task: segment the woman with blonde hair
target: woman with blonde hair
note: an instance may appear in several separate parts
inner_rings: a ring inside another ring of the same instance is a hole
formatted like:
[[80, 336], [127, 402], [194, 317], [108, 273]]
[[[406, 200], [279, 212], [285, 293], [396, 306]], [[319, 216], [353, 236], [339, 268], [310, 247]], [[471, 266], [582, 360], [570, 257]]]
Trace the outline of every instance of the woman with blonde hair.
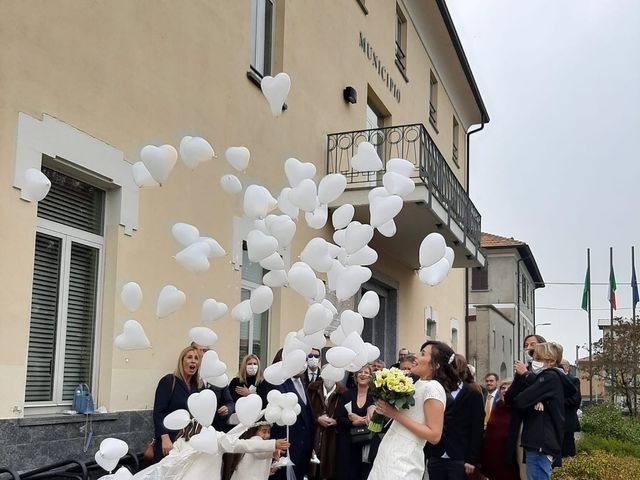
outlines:
[[181, 409], [187, 409], [187, 399], [193, 393], [199, 392], [203, 387], [199, 374], [200, 359], [197, 348], [189, 346], [180, 353], [175, 371], [162, 377], [156, 389], [153, 411], [154, 431], [154, 456], [153, 463], [158, 462], [169, 453], [176, 438], [177, 432], [170, 431], [165, 428], [163, 422], [165, 417], [174, 411]]
[[264, 408], [267, 402], [266, 398], [268, 391], [267, 384], [264, 380], [259, 358], [253, 354], [244, 356], [241, 362], [236, 377], [232, 379], [229, 385], [229, 389], [234, 402], [240, 398], [245, 397], [252, 393], [258, 394], [262, 399]]

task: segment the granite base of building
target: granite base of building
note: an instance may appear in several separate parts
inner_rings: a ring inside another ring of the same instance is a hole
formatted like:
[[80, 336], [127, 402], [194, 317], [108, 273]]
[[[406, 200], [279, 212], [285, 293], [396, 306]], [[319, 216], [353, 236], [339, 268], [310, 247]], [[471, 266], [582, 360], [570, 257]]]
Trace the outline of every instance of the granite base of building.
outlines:
[[9, 467], [16, 471], [21, 472], [41, 467], [71, 458], [87, 461], [92, 461], [101, 441], [109, 437], [119, 438], [128, 443], [130, 452], [137, 453], [142, 451], [146, 443], [152, 438], [153, 432], [152, 411], [130, 411], [93, 415], [89, 425], [93, 432], [91, 441], [86, 452], [84, 452], [85, 432], [87, 422], [84, 416], [65, 416], [61, 415], [0, 420], [0, 467]]

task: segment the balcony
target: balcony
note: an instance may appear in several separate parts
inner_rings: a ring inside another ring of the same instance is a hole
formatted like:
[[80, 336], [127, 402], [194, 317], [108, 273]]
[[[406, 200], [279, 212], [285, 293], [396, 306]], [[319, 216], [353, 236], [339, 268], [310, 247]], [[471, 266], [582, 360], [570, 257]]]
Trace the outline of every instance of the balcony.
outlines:
[[481, 217], [471, 200], [422, 124], [407, 125], [329, 134], [327, 140], [327, 173], [342, 173], [347, 179], [347, 190], [330, 208], [335, 208], [350, 202], [356, 209], [355, 218], [362, 222], [368, 222], [369, 189], [382, 185], [384, 170], [377, 172], [356, 172], [350, 169], [350, 161], [361, 142], [368, 141], [376, 148], [383, 163], [392, 158], [403, 158], [413, 163], [416, 168], [413, 178], [416, 184], [416, 190], [404, 200], [403, 209], [396, 218], [397, 234], [390, 239], [378, 234], [374, 237], [373, 245], [381, 252], [387, 252], [411, 268], [418, 268], [418, 253], [420, 242], [428, 233], [439, 231], [455, 251], [455, 268], [484, 266], [485, 259], [480, 250]]

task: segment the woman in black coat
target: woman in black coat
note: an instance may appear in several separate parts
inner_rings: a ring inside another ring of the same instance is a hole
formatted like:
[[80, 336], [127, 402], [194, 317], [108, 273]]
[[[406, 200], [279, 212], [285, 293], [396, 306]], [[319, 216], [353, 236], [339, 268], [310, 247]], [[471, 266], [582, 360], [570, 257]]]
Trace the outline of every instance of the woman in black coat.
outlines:
[[263, 377], [259, 358], [255, 355], [251, 354], [245, 356], [242, 360], [236, 377], [232, 379], [229, 385], [229, 391], [234, 402], [237, 402], [239, 398], [245, 397], [252, 393], [257, 393], [262, 399], [264, 409], [267, 403], [268, 384]]
[[163, 423], [165, 416], [179, 409], [188, 409], [187, 401], [189, 396], [200, 391], [203, 386], [198, 374], [200, 361], [197, 348], [189, 346], [180, 353], [176, 369], [173, 373], [165, 375], [159, 382], [156, 390], [153, 410], [154, 432], [155, 443], [153, 463], [157, 463], [170, 452], [178, 432], [166, 429]]
[[367, 443], [353, 443], [351, 437], [351, 428], [358, 426], [367, 426], [370, 415], [373, 410], [374, 401], [368, 390], [370, 378], [372, 373], [370, 367], [367, 365], [353, 375], [357, 387], [342, 394], [343, 401], [338, 410], [337, 423], [338, 421], [336, 464], [336, 480], [362, 480], [367, 478], [371, 464], [363, 462], [363, 449]]

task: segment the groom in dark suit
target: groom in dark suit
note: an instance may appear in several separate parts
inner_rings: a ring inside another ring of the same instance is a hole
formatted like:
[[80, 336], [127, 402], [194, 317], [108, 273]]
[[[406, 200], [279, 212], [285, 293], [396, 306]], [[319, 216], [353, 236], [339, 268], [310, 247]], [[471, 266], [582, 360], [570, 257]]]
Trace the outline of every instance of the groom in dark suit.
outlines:
[[[298, 375], [287, 380], [281, 385], [276, 388], [283, 393], [293, 392], [297, 395], [299, 404], [301, 408], [301, 412], [298, 416], [295, 424], [289, 427], [289, 438], [290, 446], [288, 454], [291, 460], [296, 465], [293, 467], [297, 480], [302, 480], [308, 472], [308, 468], [313, 448], [314, 428], [314, 422], [305, 387], [299, 375]], [[274, 425], [271, 432], [271, 438], [286, 438], [286, 427]], [[276, 480], [286, 480], [286, 469], [282, 468], [270, 478]]]

